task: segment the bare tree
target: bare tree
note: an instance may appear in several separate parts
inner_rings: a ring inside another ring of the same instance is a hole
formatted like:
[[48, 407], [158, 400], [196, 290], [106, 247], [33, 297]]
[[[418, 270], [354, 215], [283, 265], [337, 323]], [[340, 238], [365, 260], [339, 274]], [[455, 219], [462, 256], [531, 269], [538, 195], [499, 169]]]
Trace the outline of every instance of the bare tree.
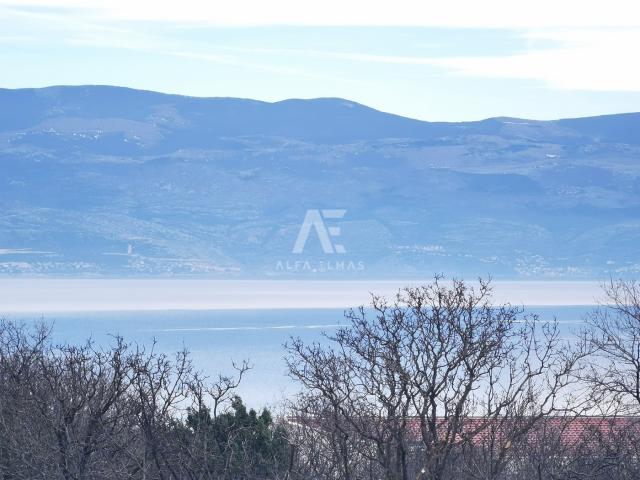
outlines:
[[[130, 383], [127, 364], [127, 345], [119, 337], [109, 350], [96, 349], [90, 342], [82, 346], [53, 346], [48, 341], [48, 330], [41, 326], [30, 336], [22, 326], [2, 321], [0, 337], [2, 390], [3, 394], [2, 411], [4, 438], [13, 444], [13, 454], [25, 455], [22, 465], [33, 465], [47, 476], [68, 479], [101, 478], [94, 471], [110, 470], [123, 462], [112, 462], [127, 442], [126, 433], [132, 413], [126, 398]], [[112, 471], [115, 476], [122, 472]]]
[[85, 479], [203, 479], [254, 480], [279, 479], [290, 470], [289, 446], [283, 427], [275, 422], [267, 410], [260, 414], [246, 408], [234, 392], [248, 368], [246, 361], [237, 367], [237, 376], [220, 376], [210, 382], [194, 369], [187, 351], [179, 352], [174, 356], [130, 346], [116, 336], [109, 347], [98, 348], [91, 341], [79, 346], [53, 344], [49, 338], [50, 329], [44, 326], [32, 329], [24, 325], [0, 320], [0, 478], [13, 480], [40, 479], [80, 480]]
[[[37, 375], [37, 364], [45, 349], [49, 331], [42, 324], [34, 331], [29, 333], [20, 325], [0, 319], [0, 478], [49, 478], [55, 470], [52, 466], [56, 464], [56, 460], [51, 449], [46, 447], [53, 442], [53, 437], [43, 424], [33, 420], [32, 405], [24, 400], [29, 398], [33, 386], [39, 381]], [[42, 444], [44, 448], [37, 449], [37, 444]]]
[[305, 389], [295, 408], [299, 423], [327, 439], [316, 444], [329, 446], [340, 468], [329, 473], [335, 478], [364, 478], [363, 469], [372, 473], [368, 477], [395, 480], [418, 478], [438, 480], [454, 477], [457, 467], [452, 460], [456, 452], [493, 428], [500, 431], [490, 451], [491, 459], [477, 475], [481, 478], [497, 478], [506, 463], [511, 446], [531, 429], [539, 419], [559, 409], [564, 409], [569, 398], [563, 391], [572, 381], [571, 373], [579, 356], [561, 340], [556, 323], [542, 323], [535, 317], [524, 315], [521, 309], [506, 305], [492, 305], [490, 283], [480, 280], [477, 288], [455, 279], [449, 286], [438, 277], [432, 284], [401, 290], [392, 303], [374, 295], [370, 309], [361, 308], [347, 312], [350, 325], [328, 337], [330, 344], [305, 344], [297, 338], [288, 344], [290, 373]]
[[603, 286], [605, 296], [604, 301], [587, 319], [588, 328], [585, 333], [585, 340], [594, 352], [588, 363], [584, 366], [582, 378], [589, 384], [594, 394], [594, 404], [615, 414], [640, 414], [640, 286], [636, 281], [612, 280]]

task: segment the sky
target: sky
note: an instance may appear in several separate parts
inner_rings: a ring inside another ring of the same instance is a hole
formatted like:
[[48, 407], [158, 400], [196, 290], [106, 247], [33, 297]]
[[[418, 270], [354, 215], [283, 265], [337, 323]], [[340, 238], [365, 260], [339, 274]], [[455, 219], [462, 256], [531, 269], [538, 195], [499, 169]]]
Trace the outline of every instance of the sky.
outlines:
[[0, 88], [18, 88], [56, 85], [107, 84], [196, 96], [226, 96], [275, 101], [291, 98], [342, 97], [391, 113], [432, 121], [463, 121], [499, 116], [548, 119], [640, 111], [640, 64], [637, 51], [640, 43], [640, 2], [627, 0], [589, 1], [452, 0], [445, 2], [402, 0], [389, 1], [333, 0], [316, 1], [286, 0], [237, 0], [233, 2], [185, 0], [169, 2], [140, 0], [0, 0]]

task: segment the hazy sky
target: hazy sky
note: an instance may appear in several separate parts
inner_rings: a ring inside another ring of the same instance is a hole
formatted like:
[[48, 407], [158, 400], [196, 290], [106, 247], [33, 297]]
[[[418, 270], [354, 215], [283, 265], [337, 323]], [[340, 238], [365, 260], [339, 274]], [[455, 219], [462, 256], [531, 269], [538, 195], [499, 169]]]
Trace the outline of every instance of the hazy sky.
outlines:
[[125, 0], [0, 0], [0, 87], [16, 88], [66, 84], [110, 84], [197, 96], [232, 96], [274, 101], [287, 98], [344, 97], [386, 111], [428, 120], [463, 120], [502, 115], [544, 119], [640, 110], [640, 64], [637, 51], [640, 40], [640, 1], [460, 1], [436, 2], [405, 0], [384, 2], [352, 0], [312, 2], [297, 0], [237, 0], [233, 2], [186, 0], [171, 2]]

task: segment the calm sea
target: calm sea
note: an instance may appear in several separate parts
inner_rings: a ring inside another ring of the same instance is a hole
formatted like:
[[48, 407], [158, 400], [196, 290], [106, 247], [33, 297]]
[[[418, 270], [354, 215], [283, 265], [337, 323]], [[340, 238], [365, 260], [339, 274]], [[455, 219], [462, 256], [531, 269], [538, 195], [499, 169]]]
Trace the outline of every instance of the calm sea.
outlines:
[[[170, 353], [186, 348], [190, 351], [197, 368], [212, 376], [219, 372], [230, 373], [231, 362], [246, 359], [254, 366], [238, 392], [250, 406], [278, 405], [283, 399], [295, 393], [296, 387], [286, 375], [284, 343], [293, 336], [299, 337], [308, 342], [323, 340], [322, 332], [330, 333], [345, 323], [343, 309], [303, 309], [263, 310], [248, 310], [89, 312], [38, 314], [21, 313], [9, 314], [4, 317], [31, 322], [41, 320], [53, 324], [54, 340], [75, 343], [81, 343], [90, 337], [99, 345], [105, 345], [113, 340], [113, 335], [122, 335], [128, 341], [148, 346], [155, 341], [158, 351]], [[584, 315], [592, 310], [593, 306], [535, 306], [525, 310], [530, 313], [537, 313], [543, 320], [557, 318], [565, 335], [570, 336], [580, 328]]]

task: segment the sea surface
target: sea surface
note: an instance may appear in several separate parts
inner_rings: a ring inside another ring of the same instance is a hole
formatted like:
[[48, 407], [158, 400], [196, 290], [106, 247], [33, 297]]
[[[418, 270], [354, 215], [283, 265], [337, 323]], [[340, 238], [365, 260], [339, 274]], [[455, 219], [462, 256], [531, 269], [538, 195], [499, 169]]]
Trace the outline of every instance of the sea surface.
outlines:
[[[191, 352], [195, 366], [209, 376], [216, 376], [218, 372], [232, 373], [232, 361], [247, 360], [254, 366], [242, 382], [239, 393], [251, 407], [266, 406], [277, 407], [297, 392], [297, 385], [287, 376], [284, 344], [293, 337], [299, 337], [308, 342], [327, 342], [323, 334], [330, 334], [345, 323], [344, 309], [332, 308], [270, 309], [128, 311], [105, 311], [32, 313], [24, 312], [3, 314], [5, 318], [30, 322], [44, 321], [53, 325], [53, 339], [60, 342], [81, 343], [90, 338], [98, 345], [109, 345], [115, 335], [121, 335], [128, 341], [149, 347], [154, 343], [158, 351], [173, 353], [185, 348]], [[593, 305], [558, 305], [548, 306], [537, 305], [525, 308], [526, 312], [536, 314], [543, 320], [557, 319], [561, 326], [563, 336], [572, 337], [583, 324], [584, 316], [594, 309]]]

